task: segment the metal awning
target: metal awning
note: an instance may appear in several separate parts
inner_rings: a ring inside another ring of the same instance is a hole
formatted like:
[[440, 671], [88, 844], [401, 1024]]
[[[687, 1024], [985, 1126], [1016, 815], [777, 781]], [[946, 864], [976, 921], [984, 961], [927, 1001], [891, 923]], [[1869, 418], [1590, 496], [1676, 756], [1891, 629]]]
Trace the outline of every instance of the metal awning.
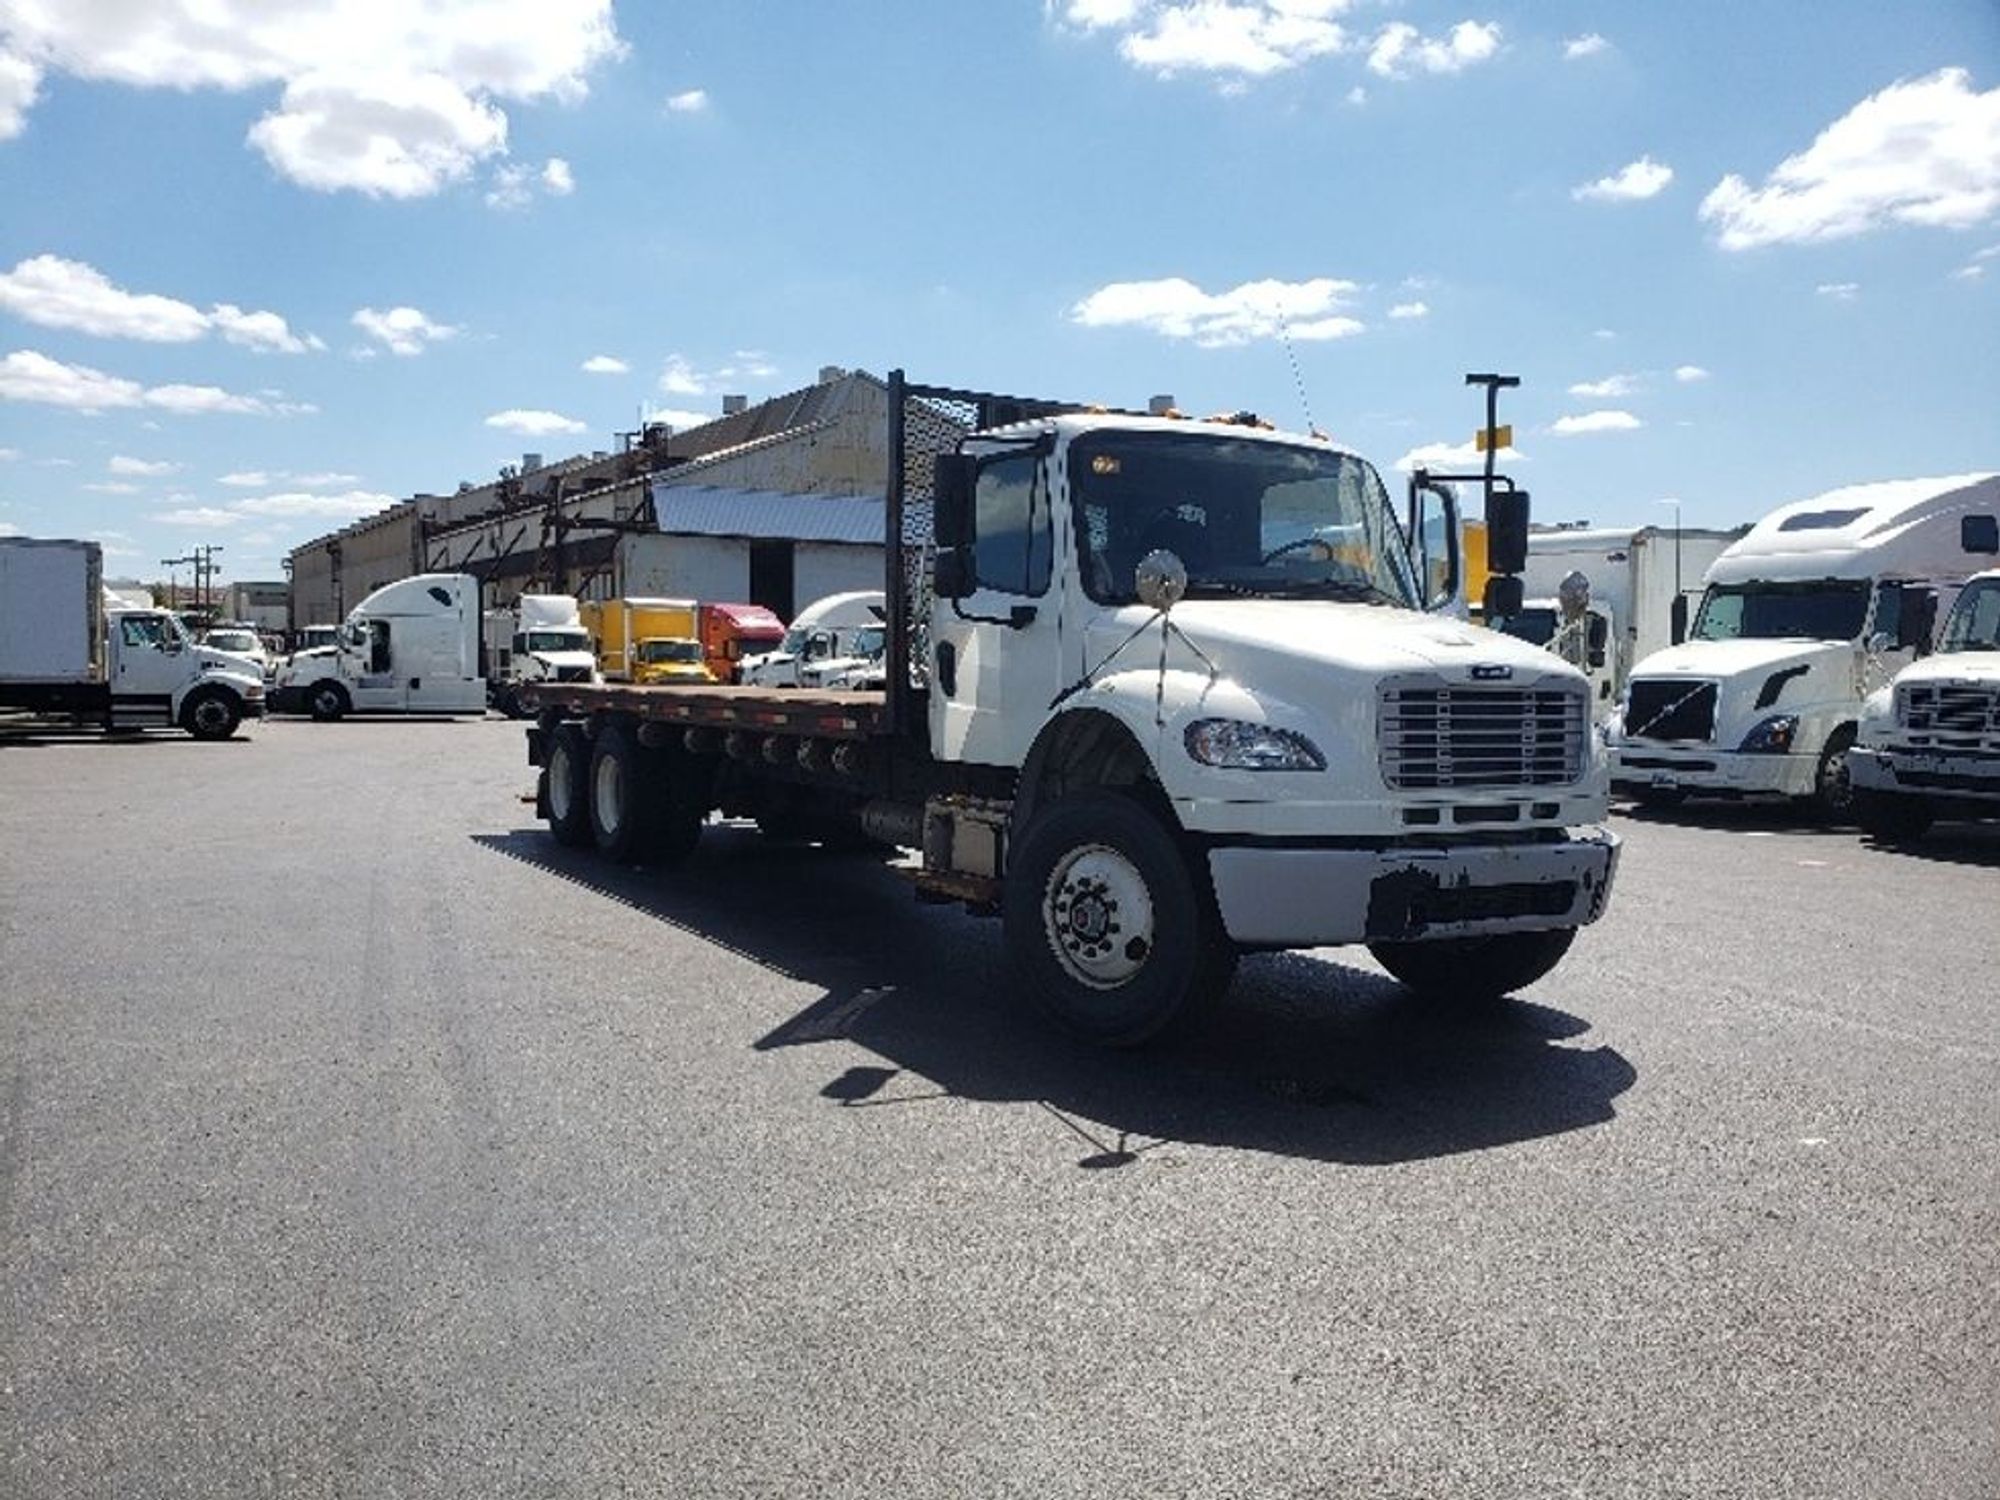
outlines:
[[885, 526], [885, 501], [878, 497], [832, 496], [708, 486], [677, 485], [655, 479], [652, 498], [660, 532], [670, 534], [881, 545]]

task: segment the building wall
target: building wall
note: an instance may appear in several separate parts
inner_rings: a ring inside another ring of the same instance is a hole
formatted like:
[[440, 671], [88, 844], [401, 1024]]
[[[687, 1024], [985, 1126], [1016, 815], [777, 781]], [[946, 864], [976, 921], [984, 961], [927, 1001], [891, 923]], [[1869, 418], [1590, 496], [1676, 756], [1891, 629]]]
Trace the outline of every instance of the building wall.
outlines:
[[261, 630], [282, 631], [289, 627], [289, 587], [281, 582], [256, 582], [240, 581], [227, 585], [225, 609], [226, 617], [251, 623]]
[[884, 583], [884, 553], [882, 547], [839, 544], [799, 543], [794, 552], [794, 596], [800, 609], [818, 599], [837, 593], [866, 589], [881, 590]]
[[735, 539], [644, 534], [624, 537], [620, 552], [621, 595], [691, 598], [709, 602], [737, 602], [749, 598], [748, 543]]
[[[292, 556], [293, 626], [339, 622], [372, 589], [419, 572], [415, 505], [404, 502], [379, 515], [295, 549]], [[336, 579], [333, 548], [339, 547], [339, 571]]]

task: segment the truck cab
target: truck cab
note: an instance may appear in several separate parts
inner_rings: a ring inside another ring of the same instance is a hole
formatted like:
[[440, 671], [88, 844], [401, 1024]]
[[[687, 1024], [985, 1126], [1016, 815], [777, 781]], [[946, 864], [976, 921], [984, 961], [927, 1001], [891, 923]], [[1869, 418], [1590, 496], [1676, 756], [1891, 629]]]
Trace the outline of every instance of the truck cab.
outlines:
[[[1872, 693], [1863, 705], [1856, 743], [1848, 756], [1857, 823], [1880, 840], [1897, 843], [1916, 841], [1940, 817], [2000, 819], [2000, 567], [1976, 574], [1964, 584], [1937, 639], [1937, 651], [1901, 671], [1890, 686]], [[1969, 545], [1989, 554], [2000, 552], [2000, 532], [1993, 517], [1968, 517]]]
[[637, 685], [678, 682], [709, 683], [715, 680], [708, 666], [701, 642], [691, 637], [646, 637], [629, 644], [627, 659], [629, 680]]
[[782, 687], [825, 687], [858, 685], [879, 662], [886, 648], [885, 597], [882, 591], [866, 590], [835, 594], [814, 602], [796, 616], [775, 649], [743, 660], [740, 680], [746, 684]]
[[297, 652], [278, 676], [272, 699], [282, 711], [307, 712], [324, 722], [352, 713], [479, 714], [486, 709], [486, 683], [480, 675], [478, 581], [464, 574], [425, 574], [391, 583], [372, 592], [348, 615], [333, 646]]
[[106, 668], [112, 727], [125, 728], [180, 724], [200, 739], [229, 738], [243, 718], [262, 716], [266, 702], [263, 671], [245, 657], [195, 642], [175, 614], [158, 608], [105, 610]]

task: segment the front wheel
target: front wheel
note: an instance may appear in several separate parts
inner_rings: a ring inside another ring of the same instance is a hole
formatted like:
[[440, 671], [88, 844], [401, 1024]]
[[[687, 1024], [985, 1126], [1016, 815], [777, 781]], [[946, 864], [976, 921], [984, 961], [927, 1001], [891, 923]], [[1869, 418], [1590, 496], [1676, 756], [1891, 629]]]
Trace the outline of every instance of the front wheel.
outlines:
[[315, 721], [326, 722], [336, 721], [349, 711], [351, 705], [347, 692], [340, 684], [322, 680], [309, 690], [307, 697], [308, 706], [311, 716]]
[[1933, 821], [1931, 809], [1918, 798], [1857, 788], [1853, 795], [1853, 815], [1863, 831], [1880, 842], [1891, 844], [1905, 844], [1917, 842], [1927, 833]]
[[204, 741], [221, 741], [233, 736], [241, 720], [240, 704], [233, 694], [220, 688], [202, 690], [188, 700], [183, 709], [183, 725], [194, 739]]
[[1846, 755], [1856, 739], [1852, 725], [1837, 728], [1829, 738], [1817, 764], [1814, 787], [1809, 799], [1812, 810], [1829, 821], [1842, 821], [1852, 816], [1854, 799]]
[[1191, 1022], [1226, 989], [1236, 958], [1203, 881], [1199, 883], [1173, 833], [1133, 799], [1111, 790], [1089, 790], [1061, 799], [1033, 818], [1010, 856], [1002, 900], [1005, 945], [1019, 984], [1042, 1012], [1079, 1039], [1112, 1047], [1134, 1047]]
[[1574, 928], [1423, 941], [1370, 943], [1369, 950], [1385, 969], [1408, 988], [1428, 998], [1477, 1001], [1497, 999], [1533, 983], [1551, 971], [1567, 952], [1577, 934]]

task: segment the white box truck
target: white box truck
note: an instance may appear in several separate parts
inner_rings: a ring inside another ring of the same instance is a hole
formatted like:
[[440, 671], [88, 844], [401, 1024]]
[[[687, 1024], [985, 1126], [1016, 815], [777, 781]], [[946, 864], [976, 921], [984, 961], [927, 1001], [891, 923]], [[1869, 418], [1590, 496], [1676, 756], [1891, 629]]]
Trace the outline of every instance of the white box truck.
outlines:
[[[1191, 1017], [1220, 993], [1242, 952], [1359, 943], [1414, 990], [1469, 998], [1501, 996], [1544, 975], [1607, 905], [1619, 846], [1604, 820], [1609, 787], [1582, 674], [1538, 648], [1448, 617], [1459, 600], [1457, 501], [1435, 478], [1415, 475], [1402, 513], [1367, 460], [1319, 437], [1275, 432], [1249, 416], [1205, 423], [919, 385], [890, 374], [884, 597], [888, 671], [881, 691], [541, 683], [526, 686], [538, 809], [556, 840], [617, 860], [671, 864], [691, 851], [713, 809], [788, 831], [811, 825], [907, 848], [918, 894], [1000, 916], [1018, 993], [1074, 1034], [1104, 1045], [1135, 1045]], [[1527, 535], [1526, 493], [1487, 486], [1490, 552], [1500, 574], [1517, 575]]]
[[332, 721], [351, 713], [393, 713], [483, 715], [487, 707], [487, 686], [480, 673], [479, 586], [466, 574], [424, 574], [387, 584], [366, 596], [341, 625], [335, 645], [297, 651], [278, 675], [272, 698], [273, 711], [310, 714], [316, 720]]
[[[1937, 653], [1920, 659], [1899, 673], [1890, 687], [1871, 694], [1862, 709], [1856, 741], [1848, 756], [1856, 822], [1879, 840], [1896, 843], [1918, 840], [1938, 818], [2000, 819], [2000, 567], [1976, 574], [1963, 586], [1937, 639]], [[1966, 517], [1966, 550], [1991, 558], [2000, 551], [2000, 513]]]
[[117, 731], [176, 726], [203, 740], [231, 738], [244, 718], [261, 717], [266, 706], [263, 677], [242, 659], [195, 643], [169, 610], [132, 607], [103, 588], [101, 546], [91, 541], [0, 537], [0, 718], [11, 725], [92, 728]]
[[1614, 785], [1644, 802], [1667, 803], [1694, 796], [1803, 798], [1827, 815], [1844, 815], [1851, 799], [1846, 762], [1864, 700], [1915, 658], [1900, 621], [1907, 599], [1940, 592], [1946, 602], [1983, 559], [1964, 551], [1961, 520], [2000, 506], [2000, 475], [1971, 475], [1854, 485], [1780, 507], [1723, 552], [1707, 572], [1703, 597], [1688, 640], [1637, 663], [1618, 712], [1606, 724]]

